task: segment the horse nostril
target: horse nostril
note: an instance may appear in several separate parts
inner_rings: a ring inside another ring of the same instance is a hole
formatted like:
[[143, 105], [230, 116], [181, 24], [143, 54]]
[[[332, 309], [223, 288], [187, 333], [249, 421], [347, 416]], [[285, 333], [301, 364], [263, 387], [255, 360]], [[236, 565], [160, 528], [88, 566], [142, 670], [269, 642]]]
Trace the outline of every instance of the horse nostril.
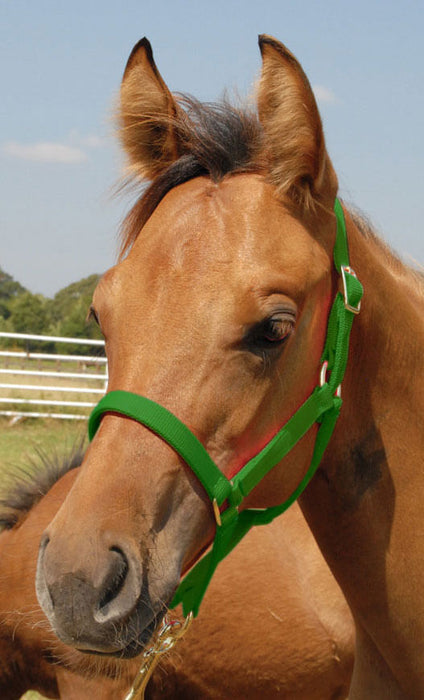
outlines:
[[117, 598], [123, 587], [127, 576], [129, 567], [127, 558], [122, 550], [118, 547], [110, 547], [110, 551], [114, 553], [114, 554], [110, 569], [103, 583], [103, 591], [99, 603], [99, 612], [103, 615], [107, 615], [109, 606], [110, 603]]
[[48, 535], [47, 534], [43, 534], [43, 535], [41, 538], [39, 546], [39, 551], [42, 553], [44, 553], [44, 551], [49, 543], [50, 539]]
[[101, 625], [121, 621], [134, 610], [141, 592], [142, 578], [141, 572], [136, 560], [130, 555], [128, 556], [120, 546], [111, 546], [108, 552], [108, 567], [98, 592], [98, 603], [94, 612], [94, 620]]

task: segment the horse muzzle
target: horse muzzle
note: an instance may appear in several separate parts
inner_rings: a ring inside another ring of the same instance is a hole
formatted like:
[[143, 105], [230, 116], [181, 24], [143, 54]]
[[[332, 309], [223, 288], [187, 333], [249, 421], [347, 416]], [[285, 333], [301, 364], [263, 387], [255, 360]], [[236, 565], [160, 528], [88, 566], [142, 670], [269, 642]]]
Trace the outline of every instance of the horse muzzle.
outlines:
[[122, 542], [108, 547], [95, 546], [91, 559], [85, 562], [80, 559], [78, 564], [66, 570], [57, 547], [45, 534], [40, 546], [36, 577], [36, 591], [39, 602], [55, 633], [63, 642], [80, 650], [129, 658], [140, 654], [166, 611], [162, 601], [151, 600], [146, 571], [130, 545]]

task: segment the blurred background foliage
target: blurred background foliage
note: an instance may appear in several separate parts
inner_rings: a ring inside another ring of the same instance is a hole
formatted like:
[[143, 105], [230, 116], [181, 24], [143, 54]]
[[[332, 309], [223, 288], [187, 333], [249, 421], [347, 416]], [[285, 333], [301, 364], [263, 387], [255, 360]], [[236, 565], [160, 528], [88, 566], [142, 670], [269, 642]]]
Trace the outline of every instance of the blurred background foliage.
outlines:
[[[97, 325], [92, 319], [86, 320], [93, 293], [100, 278], [99, 274], [93, 274], [58, 291], [52, 299], [39, 294], [34, 294], [25, 288], [9, 274], [0, 268], [0, 331], [13, 332], [40, 335], [65, 336], [67, 337], [101, 339], [102, 335]], [[8, 339], [2, 339], [2, 346], [23, 347], [26, 351], [55, 352], [62, 354], [88, 355], [93, 353], [93, 347], [76, 344]]]

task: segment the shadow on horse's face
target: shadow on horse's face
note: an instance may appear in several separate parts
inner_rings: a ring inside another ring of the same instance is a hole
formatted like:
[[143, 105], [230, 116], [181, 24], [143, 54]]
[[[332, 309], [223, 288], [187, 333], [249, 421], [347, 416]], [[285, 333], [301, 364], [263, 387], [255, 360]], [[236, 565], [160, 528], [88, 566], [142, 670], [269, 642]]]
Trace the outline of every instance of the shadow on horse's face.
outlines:
[[[125, 259], [103, 277], [92, 303], [104, 334], [109, 365], [109, 390], [122, 389], [144, 395], [171, 410], [197, 435], [221, 470], [229, 477], [262, 448], [306, 398], [317, 383], [332, 289], [331, 266], [334, 220], [331, 214], [300, 216], [287, 196], [276, 197], [275, 189], [261, 173], [231, 174], [215, 182], [208, 177], [196, 177], [170, 190], [155, 209]], [[37, 584], [38, 596], [58, 636], [67, 643], [85, 649], [129, 656], [140, 651], [173, 595], [182, 574], [210, 543], [215, 527], [210, 502], [190, 470], [167, 444], [140, 424], [118, 415], [106, 414], [90, 447], [79, 477], [61, 509], [45, 533], [40, 550]], [[315, 434], [312, 429], [253, 492], [246, 505], [260, 507], [280, 504], [295, 489], [309, 465]], [[331, 208], [335, 192], [329, 187], [328, 203]]]

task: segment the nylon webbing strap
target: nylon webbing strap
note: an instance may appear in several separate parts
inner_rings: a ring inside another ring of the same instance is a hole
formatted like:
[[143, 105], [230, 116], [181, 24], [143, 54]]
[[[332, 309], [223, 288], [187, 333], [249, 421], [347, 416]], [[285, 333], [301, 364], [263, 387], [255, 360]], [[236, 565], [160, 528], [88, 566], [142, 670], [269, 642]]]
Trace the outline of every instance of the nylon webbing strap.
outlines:
[[243, 497], [247, 496], [264, 477], [296, 444], [322, 415], [334, 406], [334, 398], [327, 383], [321, 387], [317, 387], [305, 402], [268, 444], [239, 471], [233, 478], [234, 488], [239, 488]]
[[216, 498], [220, 506], [231, 493], [231, 484], [218, 468], [195, 435], [173, 414], [161, 405], [142, 396], [127, 391], [111, 391], [102, 398], [94, 409], [89, 419], [88, 429], [90, 441], [94, 436], [100, 423], [102, 415], [107, 412], [115, 412], [134, 419], [143, 424], [165, 440], [176, 451], [194, 472], [203, 485], [210, 499]]
[[[190, 612], [197, 615], [201, 601], [211, 578], [218, 564], [238, 543], [252, 526], [266, 524], [286, 510], [301, 494], [315, 473], [333, 431], [341, 406], [341, 398], [335, 394], [343, 379], [348, 357], [349, 337], [354, 315], [359, 312], [363, 288], [350, 267], [343, 210], [337, 199], [335, 205], [337, 232], [334, 253], [335, 265], [343, 281], [343, 293], [338, 292], [329, 316], [327, 334], [322, 360], [326, 365], [326, 375], [323, 381], [269, 443], [238, 472], [231, 482], [223, 475], [198, 439], [176, 416], [163, 407], [148, 399], [130, 392], [114, 391], [107, 394], [94, 409], [89, 420], [89, 436], [91, 441], [105, 412], [113, 412], [127, 416], [143, 424], [167, 442], [182, 458], [193, 471], [204, 487], [209, 498], [220, 506], [228, 504], [220, 515], [221, 524], [217, 526], [215, 538], [211, 549], [188, 573], [179, 586], [170, 607], [182, 603], [185, 616]], [[295, 492], [281, 505], [261, 510], [245, 509], [239, 512], [238, 507], [244, 498], [288, 453], [315, 423], [320, 423], [310, 466]]]
[[269, 524], [274, 518], [285, 512], [300, 495], [306, 487], [317, 469], [332, 433], [340, 411], [341, 399], [336, 398], [333, 406], [327, 413], [318, 433], [313, 456], [309, 469], [293, 494], [281, 505], [260, 510], [246, 509], [235, 515], [233, 511], [228, 511], [231, 516], [227, 521], [222, 520], [222, 526], [218, 527], [212, 548], [191, 570], [182, 580], [169, 607], [175, 607], [181, 603], [183, 607], [183, 612], [186, 617], [191, 610], [196, 617], [205, 592], [218, 565], [237, 545], [252, 527]]

